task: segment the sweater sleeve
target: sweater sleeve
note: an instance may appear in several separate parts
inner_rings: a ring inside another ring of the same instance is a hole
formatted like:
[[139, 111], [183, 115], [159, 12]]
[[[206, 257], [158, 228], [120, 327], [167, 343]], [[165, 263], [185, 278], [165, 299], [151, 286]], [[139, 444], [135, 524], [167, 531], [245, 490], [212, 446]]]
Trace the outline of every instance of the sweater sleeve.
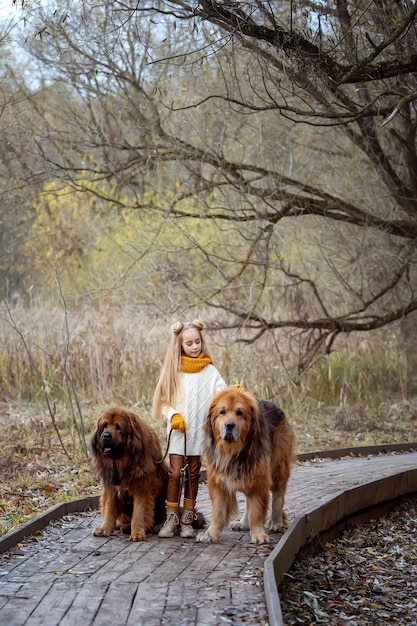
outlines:
[[178, 413], [178, 410], [168, 405], [163, 405], [162, 410], [162, 415], [169, 425], [171, 422], [171, 420], [174, 414]]
[[228, 386], [218, 371], [216, 370], [217, 371], [216, 380], [215, 378], [214, 393], [216, 393], [224, 389]]

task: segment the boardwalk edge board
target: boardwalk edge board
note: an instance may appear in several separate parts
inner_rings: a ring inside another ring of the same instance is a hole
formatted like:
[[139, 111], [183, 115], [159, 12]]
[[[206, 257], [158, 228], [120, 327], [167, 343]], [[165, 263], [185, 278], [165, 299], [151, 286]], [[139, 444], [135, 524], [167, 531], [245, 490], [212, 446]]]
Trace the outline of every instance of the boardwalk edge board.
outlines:
[[329, 450], [303, 453], [297, 454], [297, 460], [300, 462], [321, 458], [341, 458], [347, 456], [363, 456], [383, 454], [395, 452], [408, 452], [417, 451], [417, 442], [408, 443], [404, 442], [403, 443], [368, 446], [361, 446], [350, 448], [329, 449]]
[[[367, 482], [357, 487], [344, 491], [322, 505], [303, 514], [294, 520], [264, 563], [264, 589], [269, 618], [269, 626], [285, 626], [283, 619], [278, 589], [279, 585], [297, 557], [303, 553], [313, 553], [325, 534], [333, 530], [332, 536], [338, 536], [347, 523], [355, 519], [357, 523], [361, 523], [374, 517], [378, 516], [377, 510], [380, 506], [386, 514], [402, 497], [409, 496], [417, 497], [417, 469], [411, 469], [385, 478]], [[309, 545], [310, 549], [306, 550]]]

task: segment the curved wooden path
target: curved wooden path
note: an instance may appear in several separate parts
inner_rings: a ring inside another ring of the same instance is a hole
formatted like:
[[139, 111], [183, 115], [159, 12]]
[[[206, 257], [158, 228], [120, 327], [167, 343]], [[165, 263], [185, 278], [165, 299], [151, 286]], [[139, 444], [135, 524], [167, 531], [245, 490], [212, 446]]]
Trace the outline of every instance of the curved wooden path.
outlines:
[[[354, 494], [361, 488], [372, 494], [371, 504], [395, 492], [395, 497], [417, 491], [417, 452], [390, 452], [384, 455], [328, 459], [307, 460], [294, 467], [287, 493], [286, 509], [292, 525], [284, 535], [272, 534], [270, 544], [256, 547], [250, 543], [248, 534], [226, 529], [217, 544], [203, 544], [177, 537], [163, 540], [153, 536], [143, 543], [130, 543], [127, 537], [117, 533], [109, 539], [92, 537], [92, 529], [100, 515], [96, 509], [83, 513], [72, 512], [82, 502], [54, 507], [50, 512], [0, 539], [0, 612], [0, 624], [11, 626], [152, 626], [175, 625], [217, 626], [227, 624], [240, 624], [278, 626], [282, 621], [276, 584], [290, 565], [300, 546], [320, 531], [320, 523], [328, 524], [356, 507]], [[199, 489], [198, 507], [209, 518], [211, 505], [203, 482]], [[346, 493], [351, 495], [341, 505], [340, 496]], [[96, 505], [98, 499], [92, 498], [87, 504]], [[23, 535], [35, 534], [22, 541]]]

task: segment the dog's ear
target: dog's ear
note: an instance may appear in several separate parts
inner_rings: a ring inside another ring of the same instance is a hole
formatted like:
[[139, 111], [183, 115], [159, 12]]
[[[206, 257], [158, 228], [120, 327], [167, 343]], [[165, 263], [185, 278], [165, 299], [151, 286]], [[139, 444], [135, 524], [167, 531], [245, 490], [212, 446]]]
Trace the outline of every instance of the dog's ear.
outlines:
[[129, 451], [130, 457], [136, 462], [138, 462], [143, 452], [143, 439], [140, 430], [136, 421], [136, 416], [128, 412], [128, 418], [123, 428], [125, 440], [127, 444]]
[[151, 438], [149, 430], [144, 423], [140, 422], [135, 414], [129, 413], [129, 417], [127, 425], [126, 435], [126, 439], [130, 457], [133, 465], [142, 470], [146, 474], [151, 474], [154, 470], [154, 465], [155, 461], [152, 455], [152, 451]]
[[245, 399], [250, 412], [251, 426], [253, 432], [257, 432], [260, 428], [259, 419], [259, 413], [258, 404], [255, 398], [249, 394], [245, 393]]
[[203, 428], [205, 432], [207, 437], [213, 442], [214, 440], [214, 434], [212, 422], [215, 405], [211, 404], [208, 411], [207, 415], [203, 424]]
[[100, 424], [100, 418], [97, 422], [95, 430], [93, 432], [90, 437], [90, 450], [93, 456], [96, 457], [98, 456], [99, 446]]

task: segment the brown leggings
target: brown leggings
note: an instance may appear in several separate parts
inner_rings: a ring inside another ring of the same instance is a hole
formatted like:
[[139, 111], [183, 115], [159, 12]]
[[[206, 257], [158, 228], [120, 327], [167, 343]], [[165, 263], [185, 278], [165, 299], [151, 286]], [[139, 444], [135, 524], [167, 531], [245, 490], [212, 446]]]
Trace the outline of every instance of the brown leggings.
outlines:
[[[186, 465], [184, 455], [170, 454], [170, 467], [167, 492], [167, 502], [179, 502], [181, 495], [181, 485], [180, 480], [182, 476], [181, 470]], [[185, 472], [185, 479], [184, 498], [191, 499], [195, 505], [198, 490], [199, 480], [199, 474], [201, 466], [201, 456], [187, 456], [188, 467]]]

